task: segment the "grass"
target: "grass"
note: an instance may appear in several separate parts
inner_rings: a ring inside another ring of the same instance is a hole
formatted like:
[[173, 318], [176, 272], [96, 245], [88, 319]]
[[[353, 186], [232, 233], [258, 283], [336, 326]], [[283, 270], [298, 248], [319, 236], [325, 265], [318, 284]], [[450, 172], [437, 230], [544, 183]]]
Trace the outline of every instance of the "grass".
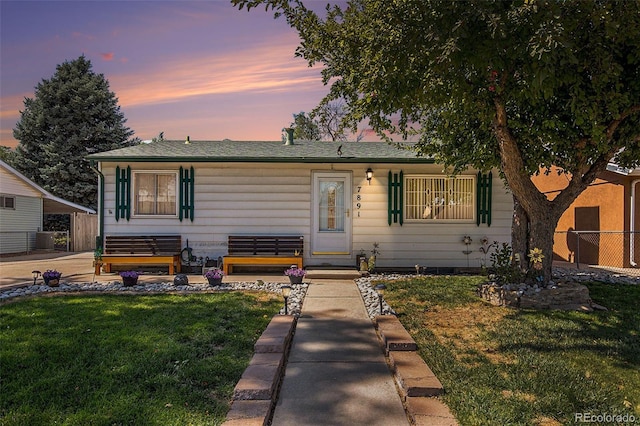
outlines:
[[640, 312], [637, 307], [640, 296], [640, 286], [588, 283], [591, 297], [596, 303], [608, 307], [610, 311], [589, 313], [575, 312], [520, 310], [492, 306], [478, 299], [473, 293], [483, 277], [447, 277], [439, 276], [387, 282], [385, 297], [398, 313], [400, 320], [417, 342], [422, 356], [441, 381], [446, 391], [444, 399], [462, 425], [555, 425], [576, 423], [575, 413], [631, 415], [640, 420]]
[[274, 296], [260, 293], [227, 293], [192, 295], [88, 295], [32, 298], [0, 306], [0, 425], [111, 425], [115, 424], [152, 425], [202, 425], [219, 424], [225, 419], [234, 387], [252, 356], [253, 345], [282, 303]]

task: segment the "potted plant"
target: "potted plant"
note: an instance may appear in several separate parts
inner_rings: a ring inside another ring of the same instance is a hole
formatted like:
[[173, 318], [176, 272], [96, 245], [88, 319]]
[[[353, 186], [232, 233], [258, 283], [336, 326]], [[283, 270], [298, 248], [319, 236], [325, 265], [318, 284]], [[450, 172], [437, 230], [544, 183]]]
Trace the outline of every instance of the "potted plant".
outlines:
[[204, 276], [208, 281], [209, 285], [214, 286], [218, 286], [222, 283], [222, 279], [224, 275], [224, 274], [221, 269], [215, 268], [211, 268], [205, 272]]
[[94, 259], [93, 264], [94, 268], [94, 272], [95, 276], [100, 274], [100, 270], [102, 266], [103, 262], [102, 261], [102, 257], [103, 251], [101, 247], [100, 248], [96, 248], [94, 251]]
[[379, 248], [379, 243], [374, 241], [373, 246], [373, 247], [371, 251], [372, 255], [369, 258], [367, 264], [369, 272], [373, 273], [375, 269], [376, 265], [377, 255], [381, 254], [380, 253]]
[[46, 285], [48, 285], [52, 287], [56, 287], [59, 285], [59, 281], [61, 276], [60, 272], [56, 270], [46, 270], [42, 275], [44, 281]]
[[136, 285], [138, 280], [139, 274], [138, 272], [134, 271], [122, 271], [119, 275], [121, 276], [124, 286], [130, 287]]
[[284, 274], [289, 277], [290, 283], [293, 284], [301, 284], [303, 279], [307, 272], [303, 269], [297, 268], [297, 266], [291, 266], [289, 269], [285, 270]]

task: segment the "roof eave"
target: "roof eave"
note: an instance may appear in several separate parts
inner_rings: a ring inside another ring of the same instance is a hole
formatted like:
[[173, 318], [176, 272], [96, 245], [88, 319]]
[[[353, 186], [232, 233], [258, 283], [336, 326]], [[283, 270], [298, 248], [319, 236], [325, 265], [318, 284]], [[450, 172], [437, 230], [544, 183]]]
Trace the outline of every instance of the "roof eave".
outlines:
[[89, 156], [88, 159], [97, 162], [149, 162], [153, 163], [174, 162], [213, 163], [320, 163], [400, 163], [407, 164], [411, 163], [422, 164], [433, 164], [435, 161], [431, 158], [420, 157], [414, 158], [362, 158], [346, 157], [324, 158], [311, 158], [303, 157], [289, 158], [267, 157], [256, 157], [252, 158], [244, 157], [218, 157], [214, 158], [192, 157], [148, 157], [126, 156]]

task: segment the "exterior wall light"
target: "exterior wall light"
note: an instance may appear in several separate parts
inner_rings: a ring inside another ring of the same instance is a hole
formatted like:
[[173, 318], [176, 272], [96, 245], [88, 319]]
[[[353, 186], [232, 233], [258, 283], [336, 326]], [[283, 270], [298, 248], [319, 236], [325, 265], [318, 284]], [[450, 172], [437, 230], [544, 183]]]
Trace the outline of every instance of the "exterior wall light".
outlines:
[[373, 176], [373, 170], [370, 168], [369, 167], [366, 171], [366, 178], [370, 186]]

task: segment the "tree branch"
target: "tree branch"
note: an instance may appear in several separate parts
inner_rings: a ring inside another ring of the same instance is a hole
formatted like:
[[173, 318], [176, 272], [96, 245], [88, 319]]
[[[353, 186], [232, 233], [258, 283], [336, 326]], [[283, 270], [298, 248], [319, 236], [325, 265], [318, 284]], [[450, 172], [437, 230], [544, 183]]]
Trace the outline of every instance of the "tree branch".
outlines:
[[494, 103], [496, 114], [493, 125], [495, 134], [498, 140], [501, 162], [501, 168], [513, 193], [520, 201], [527, 214], [531, 217], [531, 213], [535, 210], [535, 207], [549, 202], [546, 197], [537, 188], [531, 180], [527, 172], [522, 159], [522, 155], [514, 137], [509, 128], [507, 122], [507, 112], [500, 98], [496, 96]]

